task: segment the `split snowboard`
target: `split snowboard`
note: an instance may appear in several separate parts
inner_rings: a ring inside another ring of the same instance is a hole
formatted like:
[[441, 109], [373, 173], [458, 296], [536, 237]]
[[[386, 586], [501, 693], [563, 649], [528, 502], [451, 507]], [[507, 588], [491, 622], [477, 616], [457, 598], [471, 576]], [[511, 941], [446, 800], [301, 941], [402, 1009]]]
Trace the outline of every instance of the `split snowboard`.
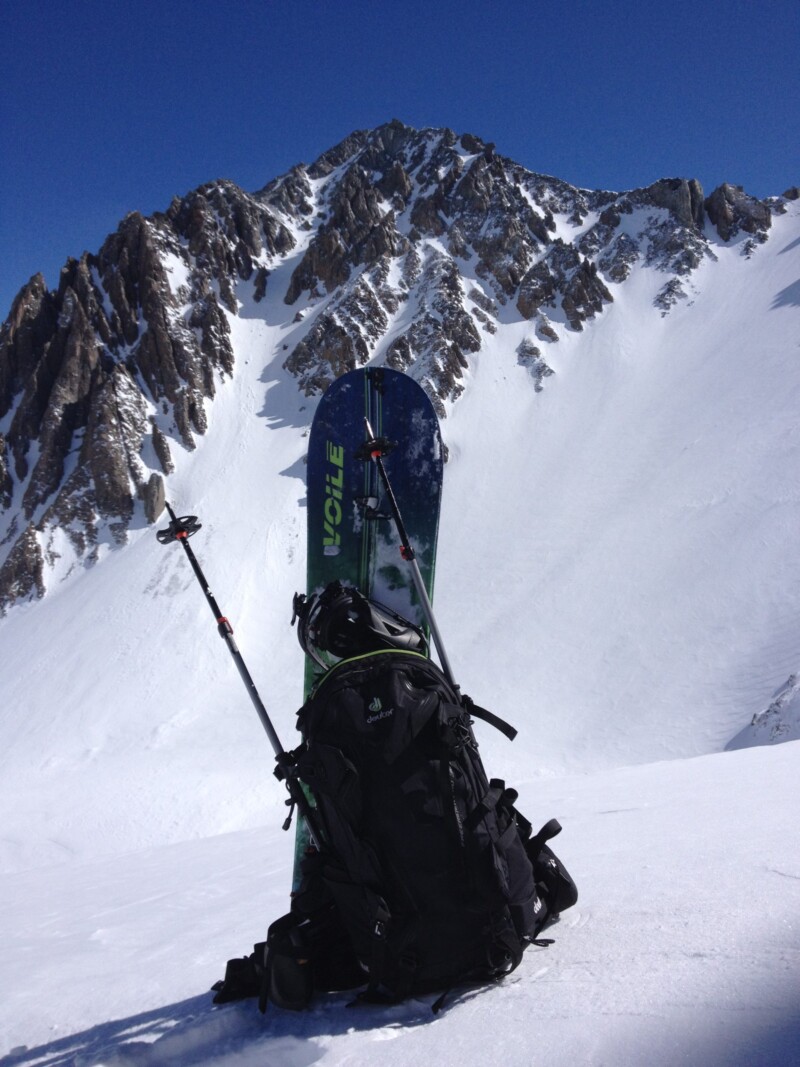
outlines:
[[[320, 592], [335, 579], [357, 587], [365, 596], [382, 604], [427, 631], [427, 621], [412, 568], [418, 567], [417, 579], [432, 600], [443, 471], [443, 451], [437, 416], [425, 391], [409, 376], [389, 368], [370, 367], [351, 371], [335, 380], [320, 400], [310, 430], [307, 467], [307, 594]], [[375, 439], [381, 442], [381, 461], [417, 563], [405, 559], [384, 478], [365, 443]], [[297, 823], [293, 890], [299, 886], [300, 865], [309, 845], [308, 828], [302, 818]], [[324, 671], [307, 656], [304, 692], [306, 699]]]

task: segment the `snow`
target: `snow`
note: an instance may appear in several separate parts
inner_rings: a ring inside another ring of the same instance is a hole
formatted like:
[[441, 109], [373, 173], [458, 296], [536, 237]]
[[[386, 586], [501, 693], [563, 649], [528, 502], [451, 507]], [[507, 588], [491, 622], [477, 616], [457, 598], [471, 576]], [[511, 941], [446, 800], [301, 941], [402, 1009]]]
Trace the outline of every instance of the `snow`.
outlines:
[[[800, 211], [792, 203], [751, 258], [723, 246], [694, 273], [692, 295], [663, 318], [650, 302], [663, 278], [638, 265], [598, 320], [542, 352], [554, 372], [540, 394], [515, 353], [522, 325], [503, 322], [471, 364], [463, 394], [442, 425], [448, 450], [435, 607], [450, 659], [466, 691], [520, 728], [514, 744], [478, 725], [486, 766], [520, 789], [520, 807], [535, 823], [556, 815], [565, 827], [555, 846], [579, 884], [580, 900], [553, 930], [554, 946], [530, 949], [517, 972], [497, 987], [457, 997], [434, 1019], [429, 997], [392, 1008], [351, 1010], [344, 996], [321, 997], [308, 1013], [258, 1012], [253, 1002], [215, 1008], [208, 992], [230, 956], [245, 955], [287, 905], [293, 839], [279, 830], [285, 811], [266, 739], [183, 553], [140, 528], [89, 571], [74, 571], [39, 603], [16, 608], [0, 621], [0, 930], [0, 1058], [10, 1064], [178, 1065], [485, 1063], [785, 1065], [800, 1063], [800, 866], [796, 822], [800, 743], [797, 738], [800, 608], [797, 305], [781, 298], [796, 281]], [[304, 587], [304, 440], [314, 405], [280, 369], [291, 324], [281, 300], [292, 263], [276, 267], [261, 305], [240, 294], [241, 312], [231, 323], [237, 368], [208, 408], [209, 430], [192, 454], [177, 448], [167, 496], [179, 514], [196, 513], [204, 525], [192, 543], [284, 744], [291, 746], [302, 683], [302, 655], [289, 624], [292, 593]]]
[[264, 936], [266, 921], [282, 912], [291, 871], [291, 840], [275, 826], [120, 855], [113, 863], [96, 859], [63, 866], [56, 881], [30, 870], [6, 878], [0, 907], [5, 931], [5, 1031], [9, 1050], [26, 1045], [9, 1063], [122, 1065], [304, 1063], [390, 1064], [475, 1062], [480, 1048], [487, 1063], [677, 1063], [730, 1064], [797, 1063], [796, 977], [800, 942], [800, 855], [786, 847], [786, 823], [764, 816], [792, 809], [799, 747], [793, 744], [563, 778], [521, 790], [564, 821], [564, 847], [583, 896], [551, 931], [555, 945], [529, 949], [521, 967], [500, 986], [458, 998], [434, 1020], [429, 997], [386, 1009], [347, 1008], [347, 995], [321, 997], [302, 1016], [270, 1008], [263, 1018], [252, 1001], [215, 1009], [206, 990], [221, 975], [226, 957], [245, 953]]
[[171, 251], [166, 251], [163, 255], [163, 261], [164, 269], [168, 277], [169, 286], [173, 296], [179, 297], [189, 291], [191, 279], [189, 266], [182, 257]]

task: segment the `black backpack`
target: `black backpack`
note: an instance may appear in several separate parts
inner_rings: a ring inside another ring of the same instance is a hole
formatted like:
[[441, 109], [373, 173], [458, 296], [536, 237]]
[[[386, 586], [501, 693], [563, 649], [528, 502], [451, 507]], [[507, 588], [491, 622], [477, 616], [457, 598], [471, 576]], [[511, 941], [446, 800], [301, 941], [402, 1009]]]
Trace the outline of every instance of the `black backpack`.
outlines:
[[[360, 999], [383, 1001], [496, 980], [512, 971], [545, 923], [578, 899], [573, 881], [544, 843], [561, 829], [553, 819], [532, 838], [530, 824], [514, 807], [518, 795], [498, 779], [487, 780], [472, 727], [473, 718], [482, 718], [513, 738], [513, 728], [453, 690], [437, 666], [419, 653], [384, 650], [341, 662], [322, 678], [297, 716], [304, 743], [292, 754], [297, 774], [312, 795], [324, 847], [309, 853], [300, 890], [294, 897], [291, 912], [271, 925], [265, 947], [259, 944], [249, 961], [230, 961], [248, 974], [252, 993], [260, 989], [262, 1010], [268, 999], [290, 1009], [306, 1007], [313, 989], [335, 990], [367, 985]], [[237, 991], [226, 975], [227, 995], [223, 983], [217, 1000], [234, 999]]]

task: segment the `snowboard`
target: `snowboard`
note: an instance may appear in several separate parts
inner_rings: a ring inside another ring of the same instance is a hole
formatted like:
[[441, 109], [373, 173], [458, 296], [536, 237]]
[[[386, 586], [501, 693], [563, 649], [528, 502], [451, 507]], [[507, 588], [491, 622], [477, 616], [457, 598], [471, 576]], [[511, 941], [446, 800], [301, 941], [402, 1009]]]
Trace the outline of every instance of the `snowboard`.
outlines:
[[[347, 372], [332, 383], [319, 402], [310, 431], [307, 464], [307, 595], [321, 591], [334, 579], [356, 586], [365, 596], [386, 606], [427, 631], [426, 621], [413, 581], [410, 564], [401, 557], [401, 544], [375, 463], [363, 454], [367, 419], [376, 437], [386, 439], [394, 446], [382, 459], [430, 600], [433, 594], [443, 469], [443, 451], [438, 420], [429, 397], [416, 381], [401, 372], [383, 367], [368, 367]], [[306, 823], [298, 817], [295, 848], [293, 892], [299, 887], [300, 865], [310, 843]], [[304, 684], [304, 699], [325, 672], [307, 655]]]

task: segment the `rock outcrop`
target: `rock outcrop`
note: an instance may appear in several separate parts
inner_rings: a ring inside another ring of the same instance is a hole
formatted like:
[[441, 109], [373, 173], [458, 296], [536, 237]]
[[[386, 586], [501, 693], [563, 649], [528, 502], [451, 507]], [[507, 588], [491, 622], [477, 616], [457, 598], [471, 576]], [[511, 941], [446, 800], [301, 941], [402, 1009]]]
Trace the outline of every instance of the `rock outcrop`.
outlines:
[[769, 205], [745, 193], [741, 186], [734, 186], [726, 183], [718, 187], [705, 202], [705, 209], [711, 222], [715, 227], [722, 240], [727, 242], [742, 232], [749, 234], [758, 244], [766, 241], [772, 220], [771, 211]]

